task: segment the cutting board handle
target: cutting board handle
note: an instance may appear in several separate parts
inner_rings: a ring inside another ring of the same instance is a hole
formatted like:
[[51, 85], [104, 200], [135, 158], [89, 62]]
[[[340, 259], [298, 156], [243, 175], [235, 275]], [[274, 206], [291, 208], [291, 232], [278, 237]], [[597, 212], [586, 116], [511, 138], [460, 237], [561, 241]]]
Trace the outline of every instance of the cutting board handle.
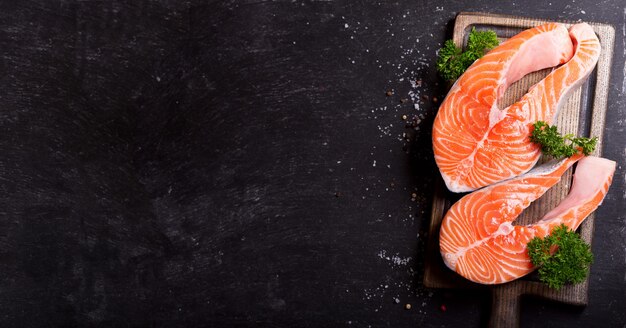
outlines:
[[519, 327], [520, 321], [520, 294], [517, 288], [510, 288], [494, 287], [492, 291], [492, 310], [489, 323], [489, 328], [515, 328]]

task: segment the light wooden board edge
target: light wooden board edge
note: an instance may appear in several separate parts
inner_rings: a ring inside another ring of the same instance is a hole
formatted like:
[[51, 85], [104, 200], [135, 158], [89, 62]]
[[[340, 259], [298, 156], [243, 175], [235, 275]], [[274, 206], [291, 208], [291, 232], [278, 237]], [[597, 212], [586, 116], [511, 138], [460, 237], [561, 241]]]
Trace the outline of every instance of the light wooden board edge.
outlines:
[[[598, 137], [598, 145], [593, 155], [602, 156], [602, 145], [608, 97], [610, 73], [615, 35], [615, 30], [611, 25], [590, 22], [600, 39], [603, 48], [597, 66], [597, 78], [594, 93], [590, 126], [590, 135]], [[587, 305], [588, 279], [584, 283], [567, 286], [559, 291], [547, 288], [544, 284], [520, 280], [494, 287], [494, 298], [500, 297], [517, 301], [520, 295], [533, 295], [577, 305]], [[494, 25], [527, 28], [549, 22], [548, 20], [475, 12], [462, 12], [457, 15], [454, 28], [453, 39], [457, 45], [462, 45], [465, 29], [469, 26], [477, 24]], [[439, 227], [435, 224], [431, 224], [429, 228], [429, 237], [427, 245], [427, 258], [424, 279], [424, 285], [429, 288], [443, 288], [476, 287], [472, 284], [461, 286], [439, 279], [433, 267], [433, 261], [428, 261], [428, 257], [439, 253], [434, 236], [438, 231]], [[444, 215], [443, 211], [446, 200], [443, 195], [445, 187], [440, 179], [439, 184], [435, 189], [432, 206], [431, 217], [431, 223], [437, 221]], [[594, 223], [593, 213], [580, 227], [581, 237], [588, 243], [592, 242]], [[507, 311], [513, 310], [518, 312], [518, 306], [511, 306], [512, 303], [507, 305]], [[502, 304], [507, 303], [498, 301], [494, 306], [494, 311], [498, 310], [497, 305], [502, 310]], [[570, 25], [576, 22], [559, 21], [565, 24]]]

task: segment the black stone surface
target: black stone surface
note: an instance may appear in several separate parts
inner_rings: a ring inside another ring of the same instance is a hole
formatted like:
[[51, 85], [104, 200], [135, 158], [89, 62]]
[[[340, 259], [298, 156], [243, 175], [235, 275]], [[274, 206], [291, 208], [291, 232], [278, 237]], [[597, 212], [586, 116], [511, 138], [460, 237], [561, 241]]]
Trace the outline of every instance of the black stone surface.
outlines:
[[[423, 289], [423, 250], [435, 169], [430, 146], [430, 127], [438, 102], [445, 92], [434, 71], [434, 52], [451, 33], [451, 24], [458, 11], [482, 11], [547, 18], [597, 21], [614, 25], [617, 31], [605, 141], [605, 156], [620, 162], [613, 186], [598, 214], [593, 248], [596, 256], [591, 273], [589, 306], [582, 309], [531, 299], [523, 303], [522, 327], [623, 327], [626, 323], [625, 251], [626, 243], [624, 162], [626, 158], [626, 83], [624, 79], [626, 9], [621, 1], [473, 1], [402, 1], [396, 2], [328, 1], [242, 1], [210, 2], [188, 1], [38, 1], [1, 1], [0, 7], [0, 327], [219, 327], [242, 326], [279, 327], [470, 327], [486, 325], [490, 303], [488, 295]], [[401, 115], [420, 121], [415, 128], [405, 128]]]

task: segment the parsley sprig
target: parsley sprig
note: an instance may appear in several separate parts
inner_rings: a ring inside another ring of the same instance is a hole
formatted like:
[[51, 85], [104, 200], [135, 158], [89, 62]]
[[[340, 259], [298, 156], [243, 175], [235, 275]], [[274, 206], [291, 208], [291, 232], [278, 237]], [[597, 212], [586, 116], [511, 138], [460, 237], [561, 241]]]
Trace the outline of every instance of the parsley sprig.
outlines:
[[574, 154], [578, 153], [579, 149], [586, 155], [592, 153], [595, 148], [597, 142], [597, 138], [576, 137], [572, 134], [567, 134], [563, 136], [558, 132], [556, 126], [551, 126], [543, 121], [537, 121], [534, 125], [533, 131], [530, 137], [531, 141], [540, 145], [543, 153], [544, 153], [556, 158], [567, 157], [573, 156]]
[[473, 27], [468, 38], [467, 48], [464, 52], [451, 40], [447, 40], [439, 51], [437, 62], [437, 69], [440, 74], [446, 81], [453, 82], [475, 61], [484, 55], [488, 51], [499, 45], [496, 33], [492, 31], [477, 31]]
[[539, 267], [540, 280], [548, 285], [550, 288], [559, 289], [566, 283], [579, 283], [585, 280], [587, 275], [589, 266], [593, 261], [593, 257], [589, 245], [583, 241], [577, 233], [568, 229], [563, 223], [552, 231], [552, 233], [544, 238], [534, 237], [527, 245], [527, 250], [533, 264]]

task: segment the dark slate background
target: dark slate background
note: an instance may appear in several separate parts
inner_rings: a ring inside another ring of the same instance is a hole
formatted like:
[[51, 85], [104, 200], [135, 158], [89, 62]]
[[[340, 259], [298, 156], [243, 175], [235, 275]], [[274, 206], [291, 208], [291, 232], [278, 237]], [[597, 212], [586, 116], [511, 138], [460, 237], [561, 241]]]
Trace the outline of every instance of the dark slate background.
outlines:
[[[621, 1], [496, 1], [412, 1], [390, 2], [334, 1], [193, 1], [39, 1], [4, 1], [0, 3], [0, 323], [1, 327], [118, 326], [122, 327], [241, 326], [470, 327], [484, 325], [489, 317], [489, 295], [424, 289], [422, 285], [425, 234], [435, 171], [430, 146], [430, 125], [444, 90], [434, 71], [434, 52], [450, 34], [453, 19], [458, 11], [485, 11], [547, 18], [598, 21], [616, 26], [616, 40], [605, 138], [605, 156], [620, 162], [610, 194], [599, 211], [593, 248], [597, 256], [591, 274], [589, 306], [582, 309], [532, 299], [523, 301], [523, 327], [625, 326], [625, 182], [622, 164], [626, 158], [626, 83], [624, 79], [626, 9]], [[415, 128], [404, 128], [402, 114], [417, 122]]]

